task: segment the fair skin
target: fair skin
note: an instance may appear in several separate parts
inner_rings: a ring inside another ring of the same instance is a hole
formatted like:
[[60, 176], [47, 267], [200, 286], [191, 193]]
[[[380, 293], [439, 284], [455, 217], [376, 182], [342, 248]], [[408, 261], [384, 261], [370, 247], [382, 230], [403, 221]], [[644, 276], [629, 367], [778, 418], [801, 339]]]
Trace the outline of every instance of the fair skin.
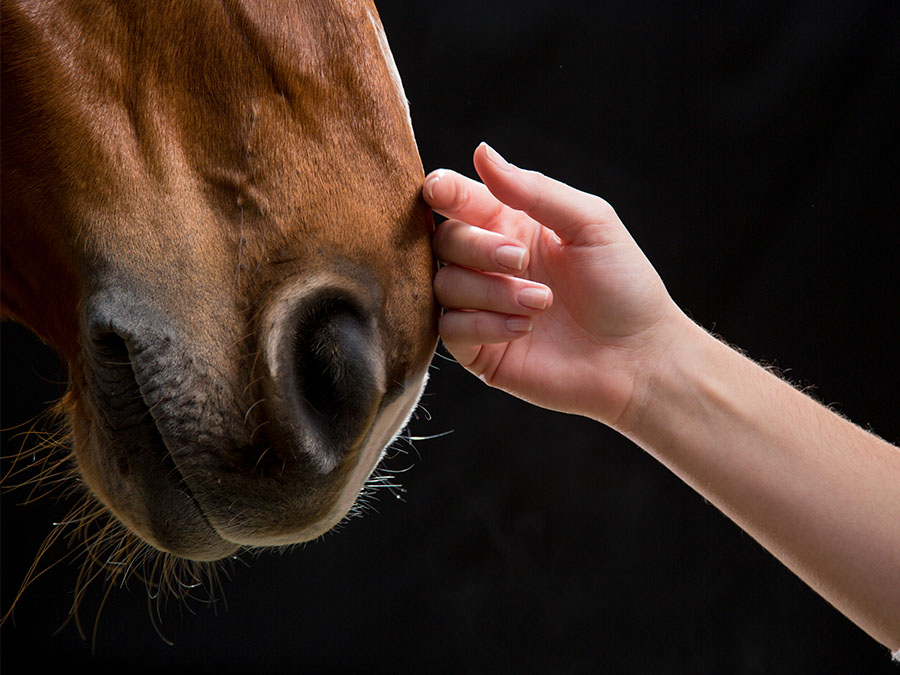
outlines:
[[608, 203], [532, 171], [519, 170], [482, 143], [473, 159], [482, 184], [445, 169], [433, 172], [425, 179], [424, 196], [433, 209], [447, 218], [435, 232], [435, 252], [444, 264], [435, 278], [435, 295], [445, 309], [439, 325], [444, 345], [460, 364], [489, 384], [542, 407], [587, 416], [615, 428], [659, 460], [744, 529], [839, 610], [890, 650], [900, 650], [900, 449], [846, 421], [710, 335], [687, 317], [669, 296], [663, 282]]

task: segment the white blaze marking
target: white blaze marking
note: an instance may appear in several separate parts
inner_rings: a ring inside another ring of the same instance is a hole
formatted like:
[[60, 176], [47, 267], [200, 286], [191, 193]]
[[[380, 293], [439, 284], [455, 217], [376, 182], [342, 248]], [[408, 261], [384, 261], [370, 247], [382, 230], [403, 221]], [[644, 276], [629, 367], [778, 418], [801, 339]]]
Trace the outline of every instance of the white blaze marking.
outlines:
[[394, 81], [406, 111], [408, 123], [412, 130], [412, 124], [409, 103], [403, 87], [401, 78], [391, 51], [383, 28], [370, 9], [369, 16], [371, 22], [390, 73]]

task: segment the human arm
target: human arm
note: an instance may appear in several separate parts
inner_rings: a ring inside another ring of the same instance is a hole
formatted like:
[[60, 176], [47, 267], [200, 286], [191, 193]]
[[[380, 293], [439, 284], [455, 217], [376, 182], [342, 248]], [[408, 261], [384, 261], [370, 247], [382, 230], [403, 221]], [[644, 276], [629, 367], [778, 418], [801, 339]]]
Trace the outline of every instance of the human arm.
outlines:
[[[900, 450], [844, 420], [691, 323], [670, 298], [661, 280], [607, 203], [540, 175], [510, 166], [483, 145], [475, 152], [475, 166], [485, 185], [444, 170], [427, 178], [424, 193], [431, 206], [450, 219], [438, 228], [434, 244], [439, 258], [448, 264], [437, 275], [434, 291], [446, 310], [439, 327], [446, 347], [464, 366], [493, 385], [542, 406], [589, 416], [612, 426], [647, 450], [734, 520], [817, 591], [879, 641], [896, 651], [900, 646]], [[543, 288], [550, 292], [543, 309], [538, 301]], [[522, 254], [522, 265], [515, 266], [516, 251]], [[522, 291], [533, 306], [521, 304]]]
[[758, 541], [804, 581], [878, 641], [895, 651], [900, 650], [900, 450], [845, 420], [696, 326], [689, 329], [689, 335], [674, 344], [670, 355], [655, 372], [619, 430], [657, 458]]

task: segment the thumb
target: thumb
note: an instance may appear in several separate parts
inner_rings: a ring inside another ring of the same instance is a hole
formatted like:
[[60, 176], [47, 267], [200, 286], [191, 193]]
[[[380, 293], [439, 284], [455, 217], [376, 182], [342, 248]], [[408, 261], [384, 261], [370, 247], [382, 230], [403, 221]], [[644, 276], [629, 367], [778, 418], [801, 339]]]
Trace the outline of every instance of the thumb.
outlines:
[[[578, 243], [585, 226], [601, 224], [618, 224], [619, 220], [610, 204], [601, 198], [581, 191], [534, 171], [523, 170], [509, 163], [486, 143], [481, 143], [475, 150], [473, 161], [478, 174], [491, 193], [499, 200], [514, 209], [522, 211], [543, 225], [555, 231], [564, 243]], [[592, 233], [592, 243], [597, 244], [597, 233], [596, 228]]]

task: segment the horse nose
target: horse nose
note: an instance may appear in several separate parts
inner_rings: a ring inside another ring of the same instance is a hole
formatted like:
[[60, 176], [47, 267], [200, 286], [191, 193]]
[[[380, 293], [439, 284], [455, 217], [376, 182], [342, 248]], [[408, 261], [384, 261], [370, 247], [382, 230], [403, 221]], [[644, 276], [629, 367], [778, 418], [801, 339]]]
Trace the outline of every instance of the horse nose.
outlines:
[[267, 359], [270, 371], [270, 394], [276, 426], [288, 435], [287, 442], [320, 472], [329, 473], [363, 442], [385, 392], [384, 359], [380, 345], [374, 312], [361, 289], [328, 285], [298, 293], [281, 303], [269, 331]]

